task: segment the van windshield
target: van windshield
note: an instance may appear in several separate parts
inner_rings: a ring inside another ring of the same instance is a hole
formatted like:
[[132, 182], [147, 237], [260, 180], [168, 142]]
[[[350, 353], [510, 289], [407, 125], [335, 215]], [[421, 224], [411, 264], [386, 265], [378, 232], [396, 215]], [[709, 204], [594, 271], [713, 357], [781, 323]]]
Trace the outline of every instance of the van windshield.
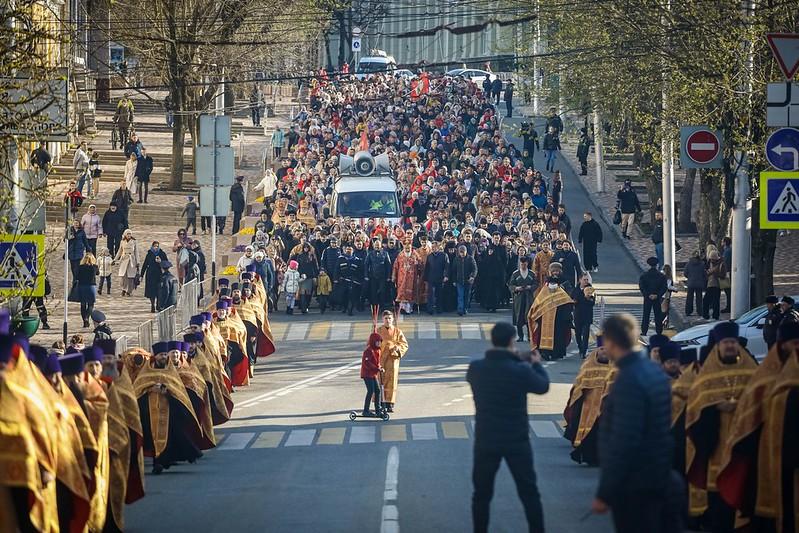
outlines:
[[356, 192], [347, 192], [338, 194], [337, 205], [337, 214], [342, 216], [359, 217], [394, 217], [398, 216], [398, 208], [396, 194], [386, 191], [360, 191]]
[[393, 68], [386, 62], [380, 62], [362, 61], [359, 62], [358, 73], [371, 73], [384, 72]]

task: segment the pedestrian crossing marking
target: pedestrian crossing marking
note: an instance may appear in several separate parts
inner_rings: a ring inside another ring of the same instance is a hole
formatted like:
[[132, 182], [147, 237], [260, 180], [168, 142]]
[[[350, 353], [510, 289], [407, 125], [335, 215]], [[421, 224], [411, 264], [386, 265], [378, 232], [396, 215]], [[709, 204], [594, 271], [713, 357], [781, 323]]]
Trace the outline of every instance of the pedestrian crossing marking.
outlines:
[[224, 450], [238, 450], [245, 449], [256, 434], [251, 432], [247, 432], [245, 433], [231, 433], [217, 449]]
[[349, 441], [351, 443], [357, 444], [358, 443], [371, 443], [375, 442], [375, 435], [376, 431], [374, 426], [357, 426], [352, 428]]
[[288, 327], [289, 323], [283, 322], [270, 322], [270, 328], [272, 333], [275, 340], [283, 340]]
[[309, 323], [294, 323], [289, 327], [288, 332], [286, 336], [286, 340], [289, 341], [293, 340], [296, 341], [300, 340], [304, 340], [308, 332], [309, 328]]
[[317, 444], [332, 445], [339, 445], [343, 444], [346, 431], [346, 428], [340, 427], [336, 427], [332, 428], [323, 428], [320, 432], [320, 434], [317, 440]]
[[381, 426], [381, 442], [392, 442], [407, 441], [406, 426], [404, 425], [385, 425]]
[[485, 338], [490, 339], [491, 328], [492, 329], [494, 325], [493, 323], [481, 323], [481, 327]]
[[331, 325], [330, 340], [346, 340], [350, 339], [350, 332], [352, 324], [351, 322], [333, 322]]
[[449, 439], [467, 439], [468, 435], [465, 423], [458, 421], [450, 421], [446, 422], [441, 422], [443, 437]]
[[421, 322], [417, 324], [417, 335], [419, 339], [436, 339], [436, 324], [429, 322]]
[[285, 447], [294, 446], [308, 446], [312, 444], [316, 433], [316, 429], [299, 429], [291, 431], [284, 445]]
[[309, 340], [325, 340], [328, 338], [330, 331], [330, 322], [317, 322], [312, 324], [308, 337]]
[[416, 327], [416, 323], [406, 321], [405, 323], [401, 325], [401, 329], [406, 337], [406, 339], [417, 339]]
[[440, 339], [459, 339], [459, 334], [457, 324], [450, 322], [440, 322], [439, 327]]
[[481, 339], [482, 337], [479, 324], [473, 323], [461, 323], [460, 326], [461, 337], [464, 339]]
[[280, 444], [285, 434], [283, 431], [266, 431], [259, 434], [255, 441], [252, 443], [251, 448], [277, 448]]
[[411, 432], [413, 440], [435, 440], [438, 438], [436, 424], [434, 423], [415, 423], [411, 425]]
[[562, 435], [554, 421], [549, 421], [535, 420], [530, 422], [530, 427], [535, 435], [540, 438], [560, 438]]
[[369, 335], [373, 332], [373, 324], [370, 322], [358, 322], [354, 324], [352, 336], [353, 340], [363, 339], [364, 344], [368, 339]]

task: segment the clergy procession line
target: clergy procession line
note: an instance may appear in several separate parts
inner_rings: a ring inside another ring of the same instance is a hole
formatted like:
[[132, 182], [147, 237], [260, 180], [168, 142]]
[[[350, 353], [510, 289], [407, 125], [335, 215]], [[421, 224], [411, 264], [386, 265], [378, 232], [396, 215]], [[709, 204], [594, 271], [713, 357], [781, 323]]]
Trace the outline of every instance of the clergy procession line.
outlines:
[[[671, 434], [673, 438], [672, 469], [679, 473], [684, 483], [677, 499], [685, 504], [671, 507], [670, 512], [689, 516], [689, 529], [722, 533], [744, 531], [758, 533], [791, 533], [799, 531], [799, 323], [789, 319], [777, 328], [775, 342], [760, 365], [746, 348], [735, 322], [721, 322], [712, 329], [706, 345], [682, 347], [660, 333], [649, 338], [648, 357], [662, 367], [671, 384]], [[604, 420], [607, 397], [611, 393], [618, 374], [618, 366], [607, 357], [601, 334], [597, 338], [597, 347], [584, 361], [573, 385], [564, 413], [566, 424], [564, 435], [572, 444], [571, 458], [578, 463], [602, 467], [601, 435], [612, 422]], [[665, 454], [670, 453], [668, 448], [659, 450]]]

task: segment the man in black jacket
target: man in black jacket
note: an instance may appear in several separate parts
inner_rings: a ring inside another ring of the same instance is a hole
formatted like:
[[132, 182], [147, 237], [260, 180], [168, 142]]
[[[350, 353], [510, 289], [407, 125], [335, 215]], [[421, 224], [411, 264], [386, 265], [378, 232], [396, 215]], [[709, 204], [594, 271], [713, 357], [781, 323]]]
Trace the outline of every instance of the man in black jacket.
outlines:
[[527, 393], [544, 394], [549, 390], [549, 379], [541, 364], [541, 355], [536, 351], [521, 355], [516, 352], [514, 342], [516, 330], [511, 323], [499, 322], [491, 330], [492, 349], [488, 350], [483, 358], [471, 362], [466, 376], [472, 390], [476, 409], [473, 478], [472, 518], [475, 533], [482, 533], [488, 530], [490, 504], [492, 498], [495, 475], [503, 458], [510, 469], [526, 514], [530, 532], [544, 532], [543, 511], [533, 466], [533, 457], [529, 437], [529, 422], [527, 406]]
[[148, 198], [150, 177], [154, 167], [153, 159], [147, 153], [146, 149], [142, 147], [141, 152], [141, 157], [138, 158], [135, 174], [138, 184], [138, 199], [137, 203], [147, 203]]
[[658, 261], [658, 269], [662, 269], [664, 265], [664, 234], [663, 213], [661, 208], [657, 208], [655, 212], [655, 218], [651, 234], [651, 239], [655, 247], [656, 256]]
[[127, 219], [114, 203], [111, 203], [108, 210], [104, 214], [102, 221], [102, 232], [106, 235], [107, 241], [107, 247], [112, 257], [116, 255], [119, 247], [122, 235], [128, 227]]
[[651, 315], [654, 310], [656, 333], [661, 334], [663, 329], [663, 324], [662, 301], [668, 287], [666, 277], [657, 267], [659, 260], [655, 257], [651, 257], [646, 260], [651, 269], [642, 274], [639, 279], [639, 289], [643, 297], [643, 314], [641, 328], [642, 335], [647, 335]]
[[361, 259], [357, 256], [353, 254], [353, 249], [351, 245], [347, 244], [343, 247], [343, 254], [339, 256], [339, 261], [333, 278], [333, 282], [340, 295], [340, 302], [344, 312], [351, 316], [353, 315], [353, 308], [359, 301], [361, 293], [361, 283], [363, 279], [363, 265]]
[[170, 261], [160, 261], [160, 267], [163, 272], [159, 283], [157, 303], [157, 310], [161, 311], [177, 304], [178, 281], [174, 275], [169, 270], [172, 265]]
[[474, 256], [469, 254], [466, 244], [461, 244], [458, 248], [458, 253], [454, 261], [450, 266], [450, 272], [449, 277], [454, 283], [456, 290], [458, 316], [462, 316], [469, 312], [471, 300], [471, 295], [472, 287], [478, 272], [477, 264]]
[[682, 530], [682, 494], [681, 481], [671, 468], [673, 442], [670, 434], [671, 416], [671, 389], [668, 378], [659, 365], [649, 359], [639, 350], [638, 339], [639, 333], [634, 317], [626, 314], [609, 317], [603, 325], [603, 341], [606, 353], [619, 369], [612, 388], [604, 403], [600, 424], [599, 445], [601, 471], [599, 485], [592, 507], [593, 513], [602, 514], [612, 510], [616, 532], [670, 533]]
[[389, 295], [388, 286], [392, 274], [391, 261], [386, 251], [382, 249], [382, 240], [378, 237], [373, 240], [372, 249], [367, 252], [364, 267], [364, 282], [368, 292], [367, 296], [369, 300], [374, 316], [379, 312], [380, 307], [387, 304]]
[[636, 213], [641, 211], [641, 208], [636, 191], [632, 188], [632, 184], [631, 180], [626, 180], [622, 188], [617, 193], [617, 206], [621, 213], [621, 220], [620, 229], [624, 238], [630, 239], [629, 232]]
[[229, 198], [231, 202], [231, 210], [234, 212], [232, 234], [234, 235], [239, 232], [242, 215], [246, 206], [246, 202], [242, 183], [244, 179], [244, 176], [237, 176], [236, 181], [231, 187], [229, 195]]
[[430, 315], [442, 312], [442, 294], [443, 284], [448, 280], [449, 264], [449, 259], [446, 253], [443, 252], [441, 242], [439, 241], [433, 241], [432, 246], [432, 251], [427, 257], [423, 273], [423, 281], [427, 283], [428, 287], [428, 293], [427, 310]]
[[578, 243], [583, 244], [583, 266], [586, 271], [598, 272], [598, 252], [597, 254], [598, 243], [602, 242], [603, 234], [601, 226], [594, 220], [591, 211], [586, 211], [583, 216], [584, 221], [579, 230], [578, 235]]

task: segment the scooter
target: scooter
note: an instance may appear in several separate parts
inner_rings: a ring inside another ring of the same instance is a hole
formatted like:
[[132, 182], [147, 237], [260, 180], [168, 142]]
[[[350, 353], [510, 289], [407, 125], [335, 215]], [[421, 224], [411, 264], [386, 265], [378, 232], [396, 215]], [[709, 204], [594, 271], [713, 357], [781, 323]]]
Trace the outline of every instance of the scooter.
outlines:
[[[381, 402], [380, 408], [370, 416], [364, 416], [361, 412], [353, 410], [349, 414], [349, 420], [354, 421], [358, 418], [379, 418], [387, 422], [390, 418], [390, 416], [386, 409], [383, 405], [383, 402]], [[383, 392], [382, 387], [380, 384], [380, 380], [378, 380], [378, 394], [380, 398], [383, 398]]]

